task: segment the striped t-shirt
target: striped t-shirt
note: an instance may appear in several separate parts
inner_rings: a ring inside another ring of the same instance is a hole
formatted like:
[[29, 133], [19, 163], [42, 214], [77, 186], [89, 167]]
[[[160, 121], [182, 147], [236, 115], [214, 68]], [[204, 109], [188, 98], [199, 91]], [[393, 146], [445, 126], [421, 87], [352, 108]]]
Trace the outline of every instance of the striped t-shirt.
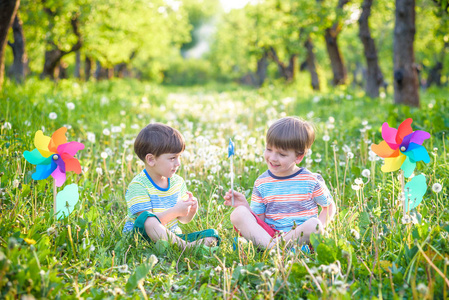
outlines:
[[333, 201], [332, 197], [321, 175], [311, 172], [305, 168], [300, 168], [300, 170], [290, 176], [282, 177], [275, 176], [268, 170], [258, 177], [254, 185], [251, 201], [251, 209], [256, 214], [265, 214], [265, 222], [274, 229], [286, 232], [291, 230], [294, 224], [300, 225], [309, 219], [318, 215], [318, 205], [325, 207], [329, 206]]
[[[137, 216], [137, 213], [145, 211], [151, 211], [154, 213], [159, 213], [173, 207], [180, 200], [185, 200], [188, 198], [186, 185], [181, 176], [175, 174], [170, 178], [168, 180], [168, 188], [162, 188], [155, 184], [144, 168], [142, 172], [135, 176], [129, 185], [125, 197], [128, 209], [128, 219], [124, 226], [123, 232], [127, 232], [133, 229], [134, 222]], [[176, 218], [165, 225], [170, 231], [177, 233], [182, 233], [178, 225], [177, 219]]]

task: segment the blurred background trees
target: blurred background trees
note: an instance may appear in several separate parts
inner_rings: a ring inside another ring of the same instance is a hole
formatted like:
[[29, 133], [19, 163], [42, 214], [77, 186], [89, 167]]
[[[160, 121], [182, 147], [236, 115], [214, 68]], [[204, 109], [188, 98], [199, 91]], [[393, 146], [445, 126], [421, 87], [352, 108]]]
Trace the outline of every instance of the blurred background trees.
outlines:
[[419, 107], [418, 89], [448, 85], [449, 69], [449, 31], [448, 2], [444, 0], [355, 0], [304, 1], [290, 0], [270, 0], [250, 1], [242, 8], [224, 10], [219, 0], [136, 0], [129, 2], [113, 0], [42, 0], [38, 1], [22, 0], [16, 14], [14, 7], [20, 2], [1, 0], [1, 30], [4, 34], [1, 56], [7, 77], [20, 83], [28, 76], [37, 76], [54, 80], [71, 77], [81, 80], [98, 80], [116, 77], [131, 77], [178, 85], [205, 84], [209, 82], [234, 82], [258, 87], [267, 84], [281, 84], [296, 85], [315, 90], [324, 90], [340, 85], [349, 85], [362, 88], [367, 95], [374, 98], [394, 90], [396, 102]]

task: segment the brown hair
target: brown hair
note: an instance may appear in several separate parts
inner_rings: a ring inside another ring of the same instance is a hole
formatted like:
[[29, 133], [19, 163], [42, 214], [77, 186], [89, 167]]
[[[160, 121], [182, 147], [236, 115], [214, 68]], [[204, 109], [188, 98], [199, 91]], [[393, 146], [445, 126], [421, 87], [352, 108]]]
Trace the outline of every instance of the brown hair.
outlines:
[[141, 130], [134, 142], [134, 151], [141, 160], [145, 162], [145, 158], [147, 154], [152, 154], [156, 157], [166, 153], [181, 153], [185, 148], [185, 143], [184, 138], [179, 131], [169, 126], [159, 123], [151, 123]]
[[305, 154], [308, 149], [310, 149], [315, 139], [315, 132], [314, 127], [311, 123], [296, 117], [285, 117], [278, 120], [270, 126], [267, 133], [266, 140], [268, 146], [272, 146], [284, 150], [294, 150], [297, 155]]

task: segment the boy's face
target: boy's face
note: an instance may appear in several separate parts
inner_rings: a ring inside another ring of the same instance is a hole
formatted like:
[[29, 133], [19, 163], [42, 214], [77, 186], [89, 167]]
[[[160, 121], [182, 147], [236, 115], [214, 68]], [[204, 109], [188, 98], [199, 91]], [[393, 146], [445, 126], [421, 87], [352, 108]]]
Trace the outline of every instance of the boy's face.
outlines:
[[293, 174], [299, 169], [296, 165], [300, 163], [305, 155], [300, 155], [298, 156], [294, 150], [286, 150], [280, 149], [270, 145], [267, 145], [264, 153], [264, 157], [267, 164], [268, 168], [273, 174], [277, 176], [282, 177], [288, 176]]
[[164, 177], [169, 178], [173, 176], [175, 174], [181, 163], [181, 154], [183, 153], [164, 153], [166, 154], [162, 154], [156, 158], [151, 159], [148, 163], [153, 169], [156, 174]]

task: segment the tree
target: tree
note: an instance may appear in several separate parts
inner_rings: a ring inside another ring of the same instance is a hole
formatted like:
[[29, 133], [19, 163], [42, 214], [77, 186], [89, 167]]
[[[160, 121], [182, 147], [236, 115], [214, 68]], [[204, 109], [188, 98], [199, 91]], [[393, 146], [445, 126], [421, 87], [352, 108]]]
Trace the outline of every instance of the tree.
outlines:
[[383, 75], [380, 69], [378, 62], [378, 57], [375, 43], [371, 35], [368, 20], [371, 13], [371, 7], [374, 0], [364, 0], [362, 6], [362, 12], [359, 19], [359, 36], [363, 44], [364, 48], [364, 52], [367, 64], [367, 72], [365, 90], [366, 93], [369, 97], [374, 98], [379, 96], [379, 88], [383, 82]]
[[325, 30], [325, 35], [326, 47], [330, 60], [333, 73], [333, 85], [340, 85], [346, 82], [347, 73], [341, 53], [338, 44], [337, 38], [342, 29], [342, 25], [339, 19], [341, 18], [341, 12], [345, 4], [349, 3], [349, 0], [339, 0], [337, 7], [337, 18], [333, 25]]
[[5, 49], [7, 41], [8, 31], [12, 24], [20, 4], [20, 0], [0, 0], [0, 90], [2, 89], [4, 78], [4, 71], [5, 67], [4, 60]]
[[418, 78], [417, 69], [415, 62], [414, 50], [415, 22], [415, 0], [396, 0], [396, 4], [394, 36], [394, 100], [396, 104], [406, 104], [404, 105], [419, 107]]
[[8, 45], [12, 48], [14, 59], [13, 65], [11, 67], [10, 72], [14, 78], [18, 82], [22, 82], [25, 80], [25, 76], [27, 65], [28, 60], [25, 48], [25, 39], [23, 31], [22, 22], [19, 16], [19, 12], [17, 12], [12, 26], [14, 42], [9, 42], [8, 40]]

